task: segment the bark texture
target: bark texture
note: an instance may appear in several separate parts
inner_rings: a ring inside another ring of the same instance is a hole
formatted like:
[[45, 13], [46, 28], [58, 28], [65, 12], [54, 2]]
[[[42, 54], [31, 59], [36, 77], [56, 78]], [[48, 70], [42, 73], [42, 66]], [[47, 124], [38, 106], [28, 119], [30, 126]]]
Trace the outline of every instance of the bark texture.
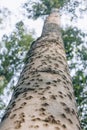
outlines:
[[71, 78], [69, 73], [69, 69], [67, 63], [62, 39], [61, 36], [60, 26], [59, 28], [60, 22], [59, 23], [60, 18], [56, 12], [53, 12], [45, 21], [41, 37], [36, 40], [36, 41], [32, 43], [31, 47], [27, 55], [27, 60], [24, 68], [20, 76], [20, 78], [14, 92], [11, 100], [8, 106], [5, 114], [2, 120], [1, 127], [0, 125], [0, 130], [17, 130], [15, 129], [22, 130], [74, 130], [81, 130], [79, 120], [78, 118], [76, 105], [75, 98], [73, 92], [73, 88]]

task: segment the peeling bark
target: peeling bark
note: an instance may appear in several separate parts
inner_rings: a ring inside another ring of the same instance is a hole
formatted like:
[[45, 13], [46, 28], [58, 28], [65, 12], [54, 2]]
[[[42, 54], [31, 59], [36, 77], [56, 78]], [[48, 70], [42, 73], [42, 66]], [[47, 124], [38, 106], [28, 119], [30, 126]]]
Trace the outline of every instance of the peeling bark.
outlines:
[[1, 123], [0, 130], [17, 130], [15, 129], [24, 130], [76, 130], [81, 130], [81, 129], [77, 113], [77, 109], [74, 95], [73, 88], [68, 66], [66, 59], [63, 42], [61, 37], [60, 24], [60, 19], [57, 13], [55, 12], [48, 16], [48, 17], [45, 22], [44, 25], [41, 37], [39, 38], [34, 42], [33, 42], [29, 51], [27, 54], [27, 60], [23, 70], [21, 73], [18, 83], [15, 89], [11, 99]]

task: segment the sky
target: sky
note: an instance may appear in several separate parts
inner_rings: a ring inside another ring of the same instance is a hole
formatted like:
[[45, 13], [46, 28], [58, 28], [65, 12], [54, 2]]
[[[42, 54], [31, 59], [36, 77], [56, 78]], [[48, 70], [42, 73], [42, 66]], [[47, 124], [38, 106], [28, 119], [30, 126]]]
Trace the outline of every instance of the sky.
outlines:
[[1, 37], [4, 33], [9, 34], [14, 28], [15, 23], [21, 20], [23, 20], [26, 25], [26, 26], [30, 31], [35, 30], [36, 34], [36, 37], [39, 37], [41, 35], [43, 24], [43, 20], [41, 19], [40, 18], [34, 21], [32, 19], [30, 20], [26, 19], [28, 18], [23, 17], [22, 13], [23, 15], [23, 10], [21, 9], [21, 5], [27, 0], [0, 0], [0, 7], [5, 7], [9, 9], [12, 13], [10, 17], [9, 15], [8, 17], [4, 23], [3, 26], [0, 31], [0, 33]]
[[[21, 15], [23, 14], [23, 10], [21, 9], [21, 5], [27, 1], [28, 0], [0, 0], [0, 7], [6, 7], [12, 12], [11, 16], [8, 16], [8, 17], [4, 23], [2, 28], [0, 30], [0, 34], [1, 36], [5, 33], [9, 34], [14, 28], [15, 23], [18, 21], [23, 20], [26, 25], [26, 26], [30, 31], [35, 30], [36, 34], [36, 37], [39, 37], [41, 35], [43, 24], [43, 20], [41, 19], [40, 18], [34, 21], [33, 20], [29, 20]], [[61, 22], [62, 26], [66, 26], [68, 22], [68, 26], [69, 24], [72, 25], [79, 27], [79, 29], [84, 30], [82, 31], [87, 32], [87, 16], [86, 14], [82, 15], [83, 14], [78, 13], [79, 17], [82, 17], [77, 20], [79, 21], [75, 21], [71, 22], [70, 19], [70, 17], [68, 15], [64, 14], [63, 15], [61, 18]], [[80, 5], [81, 7], [82, 8], [84, 9], [84, 4]]]
[[21, 4], [25, 2], [25, 0], [0, 0], [0, 6], [5, 6], [9, 8], [11, 10], [15, 10], [15, 9], [20, 7], [20, 3]]
[[16, 1], [8, 0], [0, 0], [0, 6], [5, 6], [13, 10], [14, 9], [16, 8], [14, 7], [19, 7], [20, 5], [20, 3], [24, 3], [25, 0], [14, 0]]

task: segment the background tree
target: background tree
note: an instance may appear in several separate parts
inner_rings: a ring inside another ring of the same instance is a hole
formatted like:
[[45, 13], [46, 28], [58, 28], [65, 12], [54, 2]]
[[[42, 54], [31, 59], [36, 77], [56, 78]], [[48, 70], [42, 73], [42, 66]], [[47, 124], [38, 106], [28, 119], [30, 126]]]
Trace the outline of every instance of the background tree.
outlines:
[[[64, 42], [67, 58], [68, 61], [71, 74], [74, 87], [74, 90], [75, 94], [77, 103], [79, 112], [79, 116], [81, 121], [82, 128], [85, 130], [87, 128], [86, 121], [87, 121], [86, 114], [86, 108], [87, 110], [86, 101], [87, 97], [86, 93], [87, 77], [86, 71], [87, 61], [86, 57], [87, 55], [87, 49], [85, 45], [84, 38], [85, 40], [85, 34], [81, 32], [81, 31], [76, 28], [68, 28], [64, 30], [63, 31], [63, 36]], [[83, 50], [84, 47], [84, 52]]]
[[[29, 49], [31, 43], [34, 39], [32, 38], [31, 34], [26, 31], [24, 24], [22, 21], [21, 21], [16, 24], [15, 29], [11, 34], [12, 35], [6, 36], [8, 35], [3, 35], [1, 43], [0, 56], [0, 94], [4, 95], [3, 94], [4, 87], [5, 88], [6, 88], [7, 92], [6, 91], [8, 98], [6, 99], [10, 99], [9, 98], [10, 93], [12, 93], [12, 91], [17, 82], [17, 80], [23, 67], [24, 63], [24, 59], [28, 49]], [[3, 101], [3, 97], [1, 97], [0, 100], [0, 108], [1, 110], [6, 108], [7, 104], [6, 102], [6, 105]], [[7, 89], [6, 86], [7, 86], [8, 86]], [[1, 114], [0, 116], [2, 116]]]

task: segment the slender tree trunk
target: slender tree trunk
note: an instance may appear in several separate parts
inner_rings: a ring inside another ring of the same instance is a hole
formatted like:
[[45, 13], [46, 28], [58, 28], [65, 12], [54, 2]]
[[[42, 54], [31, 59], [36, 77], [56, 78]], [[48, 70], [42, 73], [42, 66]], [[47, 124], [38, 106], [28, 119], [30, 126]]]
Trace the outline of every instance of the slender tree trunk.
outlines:
[[76, 130], [81, 130], [78, 118], [76, 104], [73, 92], [73, 88], [71, 78], [69, 73], [69, 69], [67, 64], [66, 57], [64, 49], [63, 42], [61, 38], [60, 23], [60, 19], [56, 11], [47, 18], [44, 24], [44, 25], [41, 37], [36, 40], [36, 41], [32, 43], [31, 47], [27, 55], [27, 61], [23, 70], [20, 76], [20, 78], [14, 92], [11, 100], [8, 106], [5, 114], [2, 120], [1, 127], [0, 125], [0, 130], [17, 130], [15, 129], [24, 130]]

